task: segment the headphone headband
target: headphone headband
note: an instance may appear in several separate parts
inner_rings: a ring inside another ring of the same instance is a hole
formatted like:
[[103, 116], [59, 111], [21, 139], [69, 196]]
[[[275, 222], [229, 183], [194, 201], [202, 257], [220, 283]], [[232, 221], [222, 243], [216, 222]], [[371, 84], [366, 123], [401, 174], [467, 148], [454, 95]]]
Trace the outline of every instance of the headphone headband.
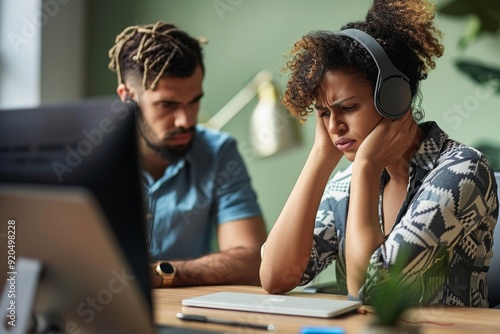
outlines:
[[412, 97], [409, 82], [409, 78], [393, 65], [387, 54], [379, 43], [370, 35], [358, 29], [346, 29], [336, 33], [336, 35], [348, 37], [357, 41], [367, 50], [373, 59], [378, 69], [378, 74], [375, 87], [374, 96], [374, 103], [377, 110], [383, 117], [394, 119], [401, 118], [410, 106]]

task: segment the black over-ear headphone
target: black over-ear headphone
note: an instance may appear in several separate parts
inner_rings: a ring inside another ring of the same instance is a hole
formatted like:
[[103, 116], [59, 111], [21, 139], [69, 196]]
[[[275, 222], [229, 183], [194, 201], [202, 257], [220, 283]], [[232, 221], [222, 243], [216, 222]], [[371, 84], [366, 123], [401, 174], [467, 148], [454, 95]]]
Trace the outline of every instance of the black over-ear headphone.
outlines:
[[129, 96], [127, 95], [125, 99], [125, 103], [129, 108], [129, 109], [135, 113], [136, 113], [140, 110], [139, 109], [138, 103]]
[[358, 29], [346, 29], [336, 33], [336, 35], [345, 36], [349, 37], [359, 42], [370, 54], [377, 65], [378, 71], [374, 93], [374, 103], [377, 110], [382, 116], [391, 119], [397, 119], [403, 116], [410, 106], [412, 98], [411, 90], [408, 77], [396, 68], [392, 63], [384, 50], [376, 40], [368, 34]]

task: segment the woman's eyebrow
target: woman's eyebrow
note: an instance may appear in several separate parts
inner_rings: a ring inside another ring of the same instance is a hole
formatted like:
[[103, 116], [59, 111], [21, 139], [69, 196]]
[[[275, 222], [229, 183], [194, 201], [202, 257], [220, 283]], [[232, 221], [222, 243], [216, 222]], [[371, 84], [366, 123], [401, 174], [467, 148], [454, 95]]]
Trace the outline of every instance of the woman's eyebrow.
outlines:
[[[338, 106], [345, 102], [350, 100], [354, 98], [356, 96], [352, 96], [350, 97], [344, 98], [336, 101], [330, 105], [328, 106], [332, 108], [333, 108]], [[326, 107], [320, 104], [314, 104], [314, 107], [317, 109], [326, 109]]]
[[348, 101], [354, 98], [356, 96], [352, 96], [350, 97], [349, 97], [342, 99], [336, 101], [329, 106], [331, 107], [336, 107], [347, 101]]

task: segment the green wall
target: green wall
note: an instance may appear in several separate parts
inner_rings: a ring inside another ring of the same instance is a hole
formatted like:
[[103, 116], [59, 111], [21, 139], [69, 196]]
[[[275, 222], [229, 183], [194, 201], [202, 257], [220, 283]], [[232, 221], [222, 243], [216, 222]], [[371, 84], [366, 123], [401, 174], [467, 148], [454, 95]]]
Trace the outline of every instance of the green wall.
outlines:
[[[268, 69], [277, 75], [276, 80], [283, 86], [285, 79], [278, 72], [284, 61], [284, 55], [290, 48], [293, 42], [309, 31], [319, 29], [337, 30], [347, 21], [363, 18], [371, 2], [367, 0], [147, 0], [103, 1], [91, 0], [88, 4], [88, 59], [86, 96], [114, 95], [117, 77], [107, 69], [107, 52], [112, 45], [115, 36], [127, 25], [150, 23], [160, 20], [172, 22], [193, 35], [206, 37], [209, 42], [204, 48], [207, 72], [204, 87], [206, 94], [202, 102], [202, 118], [212, 115], [229, 100], [261, 69]], [[454, 68], [451, 61], [460, 54], [455, 46], [465, 21], [438, 17], [437, 24], [444, 32], [445, 56], [437, 61], [437, 67], [423, 84], [422, 89], [424, 96], [423, 105], [427, 120], [435, 120], [454, 138], [471, 145], [486, 141], [500, 145], [498, 126], [500, 122], [500, 96], [481, 90]], [[289, 194], [311, 147], [314, 134], [314, 124], [312, 120], [301, 127], [303, 142], [301, 146], [272, 157], [261, 159], [245, 156], [269, 228], [272, 226]], [[466, 51], [463, 55], [500, 66], [500, 44], [498, 37], [490, 36], [483, 39]], [[240, 145], [248, 141], [247, 125], [253, 102], [224, 128], [238, 139]]]

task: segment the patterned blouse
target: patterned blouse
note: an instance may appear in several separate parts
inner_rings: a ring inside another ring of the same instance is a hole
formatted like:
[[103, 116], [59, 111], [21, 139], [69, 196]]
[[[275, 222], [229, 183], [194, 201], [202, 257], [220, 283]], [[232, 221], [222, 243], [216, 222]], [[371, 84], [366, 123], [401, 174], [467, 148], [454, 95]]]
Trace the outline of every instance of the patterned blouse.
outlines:
[[[480, 152], [448, 138], [435, 122], [427, 122], [419, 125], [428, 134], [410, 162], [408, 192], [391, 232], [385, 230], [386, 240], [372, 255], [367, 270], [367, 278], [357, 296], [366, 304], [371, 304], [374, 288], [387, 283], [389, 270], [402, 255], [401, 249], [405, 249], [406, 258], [401, 273], [402, 282], [417, 288], [417, 302], [421, 304], [441, 304], [480, 307], [488, 307], [486, 275], [492, 255], [493, 231], [497, 221], [498, 213], [497, 185], [489, 162]], [[328, 183], [318, 210], [315, 224], [313, 245], [310, 261], [302, 279], [302, 285], [308, 283], [335, 259], [338, 293], [347, 294], [345, 253], [345, 227], [347, 219], [351, 166], [346, 170], [336, 173]], [[382, 195], [379, 204], [379, 218], [383, 232], [382, 208]], [[381, 181], [381, 192], [388, 179], [388, 174], [384, 172]]]

